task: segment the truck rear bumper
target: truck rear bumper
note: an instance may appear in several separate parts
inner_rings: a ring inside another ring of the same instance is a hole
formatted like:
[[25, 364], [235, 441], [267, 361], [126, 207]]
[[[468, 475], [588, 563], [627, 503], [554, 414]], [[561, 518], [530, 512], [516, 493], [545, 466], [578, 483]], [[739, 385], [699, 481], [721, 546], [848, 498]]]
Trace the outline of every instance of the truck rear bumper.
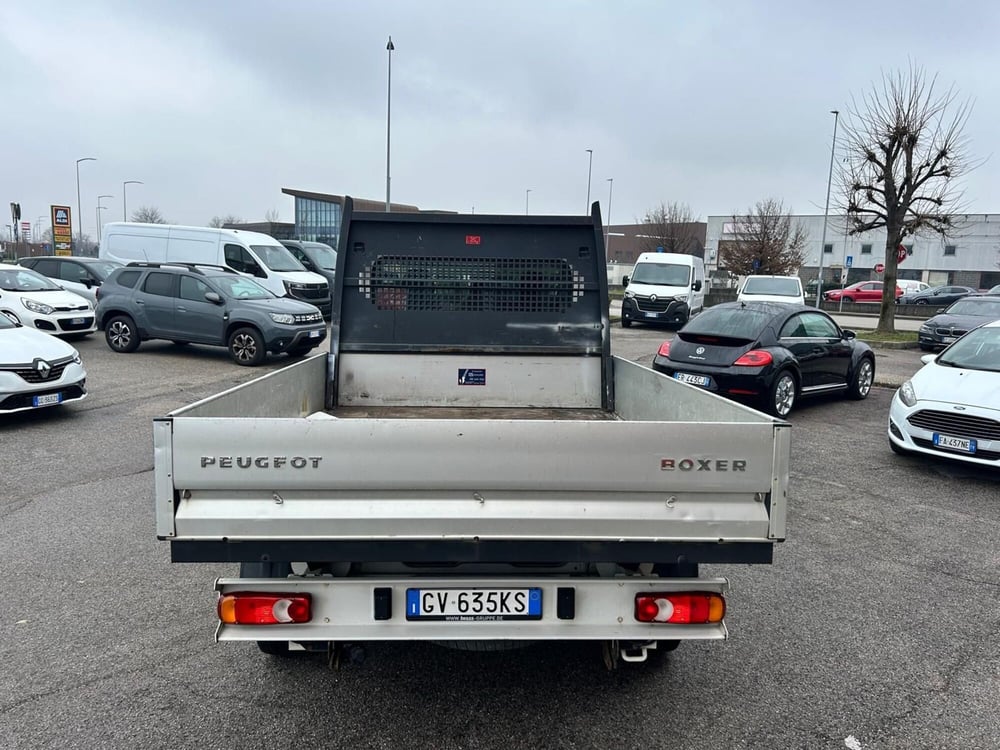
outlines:
[[[446, 577], [424, 578], [388, 577], [357, 579], [328, 577], [252, 578], [218, 578], [215, 587], [220, 596], [235, 592], [265, 592], [292, 595], [309, 594], [312, 598], [312, 617], [309, 623], [264, 625], [219, 625], [215, 638], [219, 641], [386, 641], [409, 640], [438, 641], [471, 640], [609, 640], [632, 641], [678, 640], [721, 640], [729, 637], [724, 621], [707, 624], [642, 623], [635, 619], [635, 599], [638, 594], [685, 592], [708, 592], [724, 595], [728, 588], [727, 578], [660, 578], [652, 577], [588, 578], [568, 577], [542, 578], [458, 578]], [[407, 618], [407, 589], [522, 589], [541, 588], [541, 619], [493, 621], [489, 620], [411, 620]]]

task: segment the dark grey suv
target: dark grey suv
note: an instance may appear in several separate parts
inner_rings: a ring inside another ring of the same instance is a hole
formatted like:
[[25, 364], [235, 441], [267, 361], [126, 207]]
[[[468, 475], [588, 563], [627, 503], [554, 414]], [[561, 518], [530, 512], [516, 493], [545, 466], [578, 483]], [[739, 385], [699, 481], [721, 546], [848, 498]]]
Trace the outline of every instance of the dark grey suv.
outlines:
[[107, 343], [112, 350], [122, 353], [134, 352], [143, 340], [166, 339], [178, 344], [198, 343], [227, 347], [233, 360], [239, 365], [252, 366], [260, 364], [268, 352], [303, 356], [326, 338], [326, 327], [319, 309], [312, 304], [285, 297], [277, 297], [250, 278], [222, 266], [170, 263], [132, 263], [114, 271], [100, 287], [96, 312], [99, 327], [104, 330]]

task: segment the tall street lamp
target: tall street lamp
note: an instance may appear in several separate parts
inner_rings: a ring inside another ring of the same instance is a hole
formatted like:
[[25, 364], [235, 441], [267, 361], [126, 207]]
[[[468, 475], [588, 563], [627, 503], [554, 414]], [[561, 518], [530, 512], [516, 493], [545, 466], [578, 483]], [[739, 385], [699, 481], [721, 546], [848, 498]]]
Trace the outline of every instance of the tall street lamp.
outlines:
[[835, 116], [832, 141], [827, 193], [824, 214], [821, 243], [819, 257], [819, 268], [816, 300], [815, 304], [816, 308], [820, 308], [822, 298], [823, 278], [823, 264], [825, 249], [825, 244], [830, 194], [832, 182], [832, 173], [834, 161], [836, 142], [837, 127], [839, 118], [839, 110], [832, 110], [829, 112]]
[[390, 212], [390, 141], [391, 119], [391, 54], [394, 49], [394, 46], [390, 35], [386, 47], [388, 54], [387, 98], [387, 118], [386, 159], [386, 197], [385, 208], [386, 212]]
[[78, 243], [82, 243], [82, 208], [80, 190], [79, 163], [86, 161], [96, 161], [97, 159], [93, 157], [85, 157], [76, 160], [76, 174], [77, 186], [78, 208], [78, 217], [77, 221], [78, 225]]
[[610, 240], [611, 216], [612, 195], [613, 183], [613, 178], [607, 178], [609, 185], [609, 200], [608, 205], [607, 230], [605, 242], [606, 257], [610, 258], [609, 248]]
[[101, 240], [101, 211], [107, 209], [101, 203], [102, 198], [112, 198], [115, 196], [108, 194], [103, 195], [99, 195], [97, 199], [96, 216], [97, 223], [96, 230], [97, 240], [95, 241], [99, 244]]
[[531, 189], [526, 189], [525, 206], [525, 214], [528, 215], [529, 211], [529, 196], [532, 191]]
[[123, 182], [123, 221], [128, 222], [127, 206], [126, 193], [126, 186], [129, 184], [137, 184], [141, 185], [145, 183], [135, 180], [128, 180]]
[[588, 176], [587, 201], [585, 210], [585, 214], [589, 214], [590, 210], [591, 177], [592, 169], [593, 149], [585, 149], [589, 155]]

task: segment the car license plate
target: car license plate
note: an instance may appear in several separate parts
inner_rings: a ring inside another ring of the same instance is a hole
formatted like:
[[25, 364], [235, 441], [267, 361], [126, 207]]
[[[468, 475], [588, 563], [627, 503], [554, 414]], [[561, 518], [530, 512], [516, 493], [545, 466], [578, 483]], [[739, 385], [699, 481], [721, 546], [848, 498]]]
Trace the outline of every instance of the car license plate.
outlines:
[[438, 620], [462, 622], [520, 620], [537, 620], [542, 618], [542, 590], [538, 588], [505, 589], [406, 589], [406, 620]]
[[933, 444], [936, 446], [952, 449], [974, 454], [977, 449], [977, 441], [974, 439], [959, 438], [933, 433]]
[[33, 397], [33, 406], [37, 407], [61, 403], [62, 397], [62, 393], [55, 393], [51, 394], [46, 394]]
[[320, 336], [321, 332], [317, 330], [313, 331], [310, 331], [308, 335], [310, 339], [311, 338], [317, 338]]
[[86, 322], [85, 318], [72, 318], [70, 322], [73, 325], [82, 325]]
[[644, 314], [646, 318], [655, 318], [659, 317], [660, 313], [656, 312], [646, 312]]
[[947, 344], [953, 343], [956, 339], [956, 337], [942, 337], [941, 339], [942, 343]]
[[701, 387], [708, 387], [711, 381], [708, 376], [695, 375], [682, 372], [678, 372], [673, 375], [676, 380]]

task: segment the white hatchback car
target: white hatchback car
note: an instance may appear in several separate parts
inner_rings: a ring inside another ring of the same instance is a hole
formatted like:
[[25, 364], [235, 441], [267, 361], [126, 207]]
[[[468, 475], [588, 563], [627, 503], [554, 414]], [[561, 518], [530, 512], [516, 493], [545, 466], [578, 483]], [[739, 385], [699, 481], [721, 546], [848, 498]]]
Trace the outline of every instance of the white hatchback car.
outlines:
[[13, 322], [54, 335], [89, 334], [97, 330], [95, 313], [92, 304], [81, 296], [63, 289], [53, 281], [28, 268], [16, 265], [0, 264], [0, 312]]
[[891, 449], [898, 454], [916, 453], [964, 461], [986, 466], [1000, 467], [1000, 319], [970, 331], [937, 355], [928, 354], [921, 358], [925, 365], [898, 389], [891, 402], [888, 426], [888, 438]]
[[53, 336], [14, 323], [0, 314], [0, 414], [31, 410], [81, 400], [87, 397], [86, 382], [87, 375], [77, 351], [69, 344]]
[[805, 304], [805, 298], [801, 279], [797, 276], [755, 275], [746, 278], [740, 287], [737, 296], [737, 301], [744, 301], [777, 302], [793, 304]]

